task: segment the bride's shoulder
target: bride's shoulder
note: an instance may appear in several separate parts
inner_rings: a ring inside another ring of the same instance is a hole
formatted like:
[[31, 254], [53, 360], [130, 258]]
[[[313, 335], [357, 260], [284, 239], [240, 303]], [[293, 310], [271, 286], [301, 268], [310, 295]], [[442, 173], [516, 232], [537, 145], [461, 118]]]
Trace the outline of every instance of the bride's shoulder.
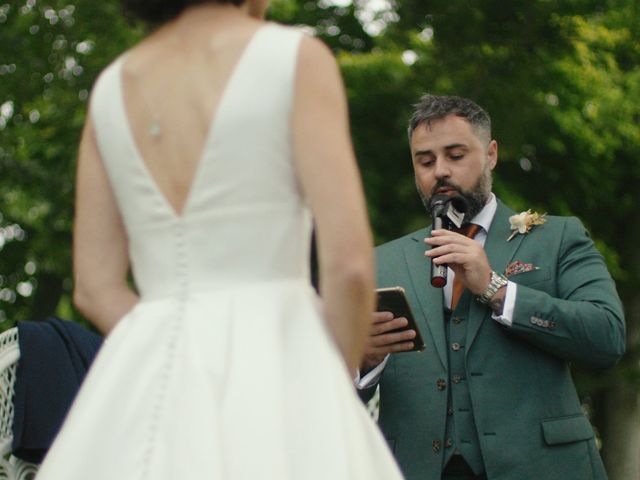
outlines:
[[306, 63], [309, 67], [314, 64], [320, 66], [320, 68], [330, 68], [336, 64], [335, 56], [331, 50], [323, 41], [300, 29], [298, 29], [300, 36], [300, 44], [298, 58], [298, 62], [301, 68], [304, 68]]
[[114, 59], [105, 67], [101, 71], [96, 78], [93, 84], [91, 95], [92, 98], [96, 96], [96, 93], [109, 88], [118, 80], [119, 72], [126, 53], [126, 51]]
[[312, 32], [308, 27], [285, 25], [276, 22], [270, 21], [268, 22], [264, 22], [263, 29], [267, 31], [270, 31], [277, 35], [284, 37], [288, 37], [291, 39], [295, 39], [307, 43], [311, 43], [324, 45], [323, 42], [314, 37]]

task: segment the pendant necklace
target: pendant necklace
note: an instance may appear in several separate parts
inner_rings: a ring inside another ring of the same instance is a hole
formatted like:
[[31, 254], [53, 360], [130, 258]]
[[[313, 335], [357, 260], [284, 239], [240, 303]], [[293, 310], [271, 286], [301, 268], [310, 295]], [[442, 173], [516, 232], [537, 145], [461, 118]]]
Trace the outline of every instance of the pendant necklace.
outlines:
[[158, 105], [148, 101], [144, 87], [142, 87], [141, 82], [137, 81], [137, 83], [143, 88], [140, 88], [141, 99], [142, 99], [150, 115], [150, 119], [148, 121], [146, 129], [148, 134], [154, 141], [158, 141], [162, 134], [162, 130], [161, 126], [160, 117], [156, 111], [153, 107]]
[[158, 105], [148, 101], [147, 95], [144, 84], [141, 80], [139, 73], [135, 72], [130, 74], [132, 79], [132, 83], [135, 84], [135, 87], [138, 92], [138, 96], [142, 103], [146, 111], [150, 116], [150, 118], [146, 120], [142, 120], [146, 125], [144, 131], [155, 141], [159, 140], [162, 133], [161, 122], [154, 106]]
[[137, 72], [133, 74], [133, 79], [139, 91], [140, 98], [144, 106], [150, 117], [146, 122], [145, 131], [153, 141], [159, 141], [163, 134], [163, 130], [161, 118], [163, 113], [166, 109], [168, 99], [171, 95], [171, 93], [162, 98], [155, 102], [149, 101], [148, 95], [145, 84], [140, 77], [140, 73]]
[[[141, 99], [145, 105], [146, 109], [150, 115], [146, 129], [149, 136], [155, 141], [159, 141], [163, 134], [163, 129], [161, 119], [162, 114], [166, 109], [168, 101], [167, 98], [162, 99], [165, 101], [154, 102], [150, 102], [147, 97], [143, 82], [139, 79], [140, 73], [134, 73], [134, 80], [140, 90]], [[187, 50], [181, 37], [179, 35], [178, 38], [173, 38], [167, 46], [171, 49], [178, 52], [183, 55]], [[187, 66], [182, 66], [181, 78], [189, 78], [189, 70], [192, 71], [191, 63], [187, 63]], [[210, 61], [211, 52], [205, 52], [204, 62]], [[173, 93], [170, 87], [167, 91], [169, 98]], [[175, 82], [170, 86], [175, 87]]]
[[161, 134], [161, 130], [160, 125], [158, 119], [154, 118], [152, 118], [149, 124], [149, 127], [148, 132], [151, 137], [155, 139], [157, 139]]

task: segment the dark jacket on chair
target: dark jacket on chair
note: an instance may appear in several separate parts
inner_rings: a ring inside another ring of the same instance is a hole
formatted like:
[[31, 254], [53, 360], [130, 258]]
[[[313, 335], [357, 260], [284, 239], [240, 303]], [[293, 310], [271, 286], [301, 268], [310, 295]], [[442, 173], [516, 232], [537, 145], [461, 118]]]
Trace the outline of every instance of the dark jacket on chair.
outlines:
[[15, 383], [13, 434], [13, 454], [17, 457], [33, 463], [40, 463], [57, 434], [89, 367], [103, 340], [100, 336], [73, 322], [54, 317], [50, 317], [43, 321], [27, 321], [17, 323], [20, 353]]

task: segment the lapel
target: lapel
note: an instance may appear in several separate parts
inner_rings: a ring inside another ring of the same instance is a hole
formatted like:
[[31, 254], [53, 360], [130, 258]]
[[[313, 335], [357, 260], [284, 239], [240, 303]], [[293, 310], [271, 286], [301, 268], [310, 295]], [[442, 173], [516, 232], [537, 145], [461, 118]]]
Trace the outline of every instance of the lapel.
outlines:
[[444, 326], [443, 303], [443, 295], [442, 290], [431, 286], [430, 281], [430, 263], [428, 258], [424, 256], [426, 245], [423, 241], [425, 237], [430, 235], [431, 228], [416, 231], [404, 245], [404, 254], [411, 281], [428, 330], [433, 338], [435, 347], [442, 364], [443, 369], [447, 371], [447, 363], [446, 340]]
[[[495, 272], [502, 273], [505, 271], [506, 267], [512, 260], [525, 235], [516, 235], [512, 240], [507, 242], [507, 238], [511, 235], [508, 218], [516, 213], [498, 199], [498, 206], [490, 227], [484, 247], [487, 256], [491, 267]], [[469, 322], [466, 341], [467, 346], [466, 351], [468, 353], [473, 343], [482, 324], [486, 319], [491, 317], [491, 311], [485, 306], [474, 300], [470, 302], [469, 317]]]

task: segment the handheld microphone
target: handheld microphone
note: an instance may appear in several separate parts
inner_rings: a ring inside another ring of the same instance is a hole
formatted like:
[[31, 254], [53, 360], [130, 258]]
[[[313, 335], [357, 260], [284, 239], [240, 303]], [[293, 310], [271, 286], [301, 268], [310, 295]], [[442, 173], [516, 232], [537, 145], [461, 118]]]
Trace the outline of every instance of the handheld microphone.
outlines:
[[[441, 229], [450, 229], [454, 227], [460, 228], [465, 214], [468, 210], [468, 203], [462, 196], [434, 195], [429, 204], [429, 208], [432, 218], [432, 230]], [[447, 282], [447, 264], [435, 265], [432, 258], [431, 265], [431, 285], [437, 288], [441, 288], [445, 286]]]

